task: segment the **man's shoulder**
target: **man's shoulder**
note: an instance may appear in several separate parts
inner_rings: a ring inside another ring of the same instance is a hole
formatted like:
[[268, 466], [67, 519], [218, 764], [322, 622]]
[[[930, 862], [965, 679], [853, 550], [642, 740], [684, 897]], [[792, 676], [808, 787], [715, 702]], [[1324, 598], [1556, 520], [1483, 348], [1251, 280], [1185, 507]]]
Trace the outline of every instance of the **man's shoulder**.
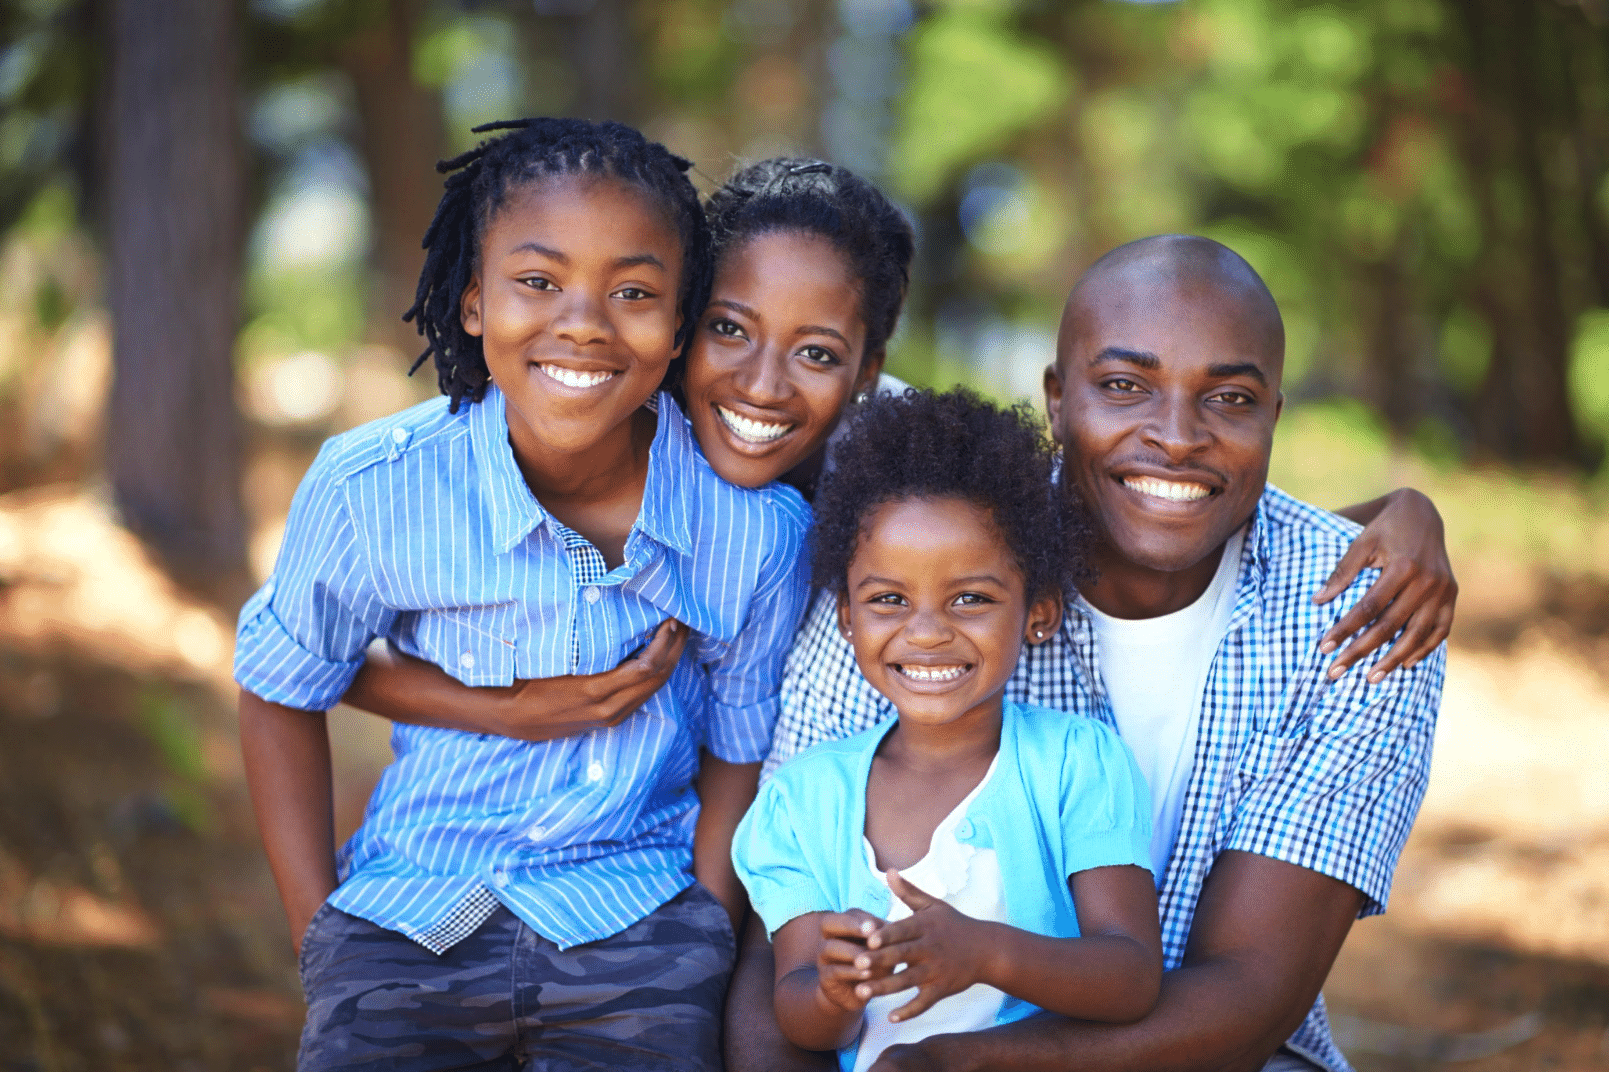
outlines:
[[[1355, 523], [1323, 508], [1301, 501], [1269, 483], [1259, 504], [1259, 519], [1264, 529], [1258, 538], [1267, 582], [1264, 587], [1265, 598], [1309, 599], [1330, 575], [1362, 528]], [[1365, 590], [1377, 574], [1367, 569], [1356, 582]]]
[[319, 478], [338, 483], [409, 455], [435, 450], [467, 433], [467, 417], [470, 404], [461, 405], [457, 414], [448, 413], [448, 399], [439, 396], [385, 417], [362, 424], [333, 436], [324, 443], [309, 472], [309, 478]]

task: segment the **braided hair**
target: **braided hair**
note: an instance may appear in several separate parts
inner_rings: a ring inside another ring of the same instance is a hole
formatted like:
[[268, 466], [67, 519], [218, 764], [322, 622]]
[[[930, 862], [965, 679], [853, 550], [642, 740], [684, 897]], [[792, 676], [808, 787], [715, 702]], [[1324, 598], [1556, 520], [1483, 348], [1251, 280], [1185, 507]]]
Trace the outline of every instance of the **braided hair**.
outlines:
[[748, 239], [770, 232], [800, 232], [823, 237], [847, 258], [859, 290], [861, 317], [866, 329], [865, 351], [872, 354], [880, 350], [894, 331], [907, 292], [914, 247], [912, 228], [904, 216], [873, 184], [842, 167], [811, 159], [773, 158], [742, 168], [710, 196], [706, 212], [710, 226], [713, 262]]
[[415, 323], [427, 345], [409, 373], [433, 356], [441, 391], [448, 396], [453, 413], [465, 398], [478, 403], [490, 379], [480, 339], [463, 330], [460, 301], [477, 268], [483, 233], [513, 187], [552, 176], [580, 174], [604, 176], [632, 183], [662, 202], [681, 239], [683, 254], [679, 300], [681, 323], [674, 344], [679, 350], [707, 301], [711, 272], [707, 226], [695, 190], [685, 173], [692, 164], [622, 123], [560, 118], [532, 118], [477, 125], [472, 133], [505, 132], [456, 157], [437, 163], [437, 171], [446, 175], [445, 190], [423, 240], [426, 256], [413, 305], [402, 318]]

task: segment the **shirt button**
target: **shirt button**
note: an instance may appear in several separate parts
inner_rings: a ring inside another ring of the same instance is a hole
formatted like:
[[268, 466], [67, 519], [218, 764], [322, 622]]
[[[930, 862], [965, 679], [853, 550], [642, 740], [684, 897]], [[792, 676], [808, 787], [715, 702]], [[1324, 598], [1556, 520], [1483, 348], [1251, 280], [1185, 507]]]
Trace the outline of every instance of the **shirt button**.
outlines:
[[406, 442], [409, 437], [409, 433], [402, 427], [394, 427], [392, 430], [392, 438], [394, 442], [400, 445]]
[[598, 587], [594, 585], [589, 585], [584, 589], [583, 596], [587, 603], [592, 604], [596, 604], [601, 598], [601, 593]]
[[604, 776], [604, 765], [600, 762], [595, 761], [589, 765], [587, 772], [587, 778], [589, 782], [599, 782]]
[[504, 888], [508, 885], [509, 881], [507, 874], [501, 870], [493, 871], [492, 881], [494, 886], [500, 889]]
[[538, 824], [529, 828], [527, 832], [527, 837], [532, 840], [540, 840], [547, 832], [544, 826]]
[[458, 664], [461, 668], [466, 670], [473, 669], [475, 665], [475, 657], [470, 651], [464, 651], [459, 657]]
[[974, 827], [970, 820], [963, 819], [956, 828], [956, 836], [962, 840], [970, 839], [973, 835], [974, 831]]

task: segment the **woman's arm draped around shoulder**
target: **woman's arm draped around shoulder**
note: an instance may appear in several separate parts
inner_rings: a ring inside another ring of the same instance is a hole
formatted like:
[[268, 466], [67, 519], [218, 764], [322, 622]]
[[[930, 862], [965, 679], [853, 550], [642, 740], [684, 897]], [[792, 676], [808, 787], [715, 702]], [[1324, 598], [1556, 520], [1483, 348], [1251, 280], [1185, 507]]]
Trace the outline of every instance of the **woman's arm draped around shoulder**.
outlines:
[[1369, 672], [1375, 682], [1400, 665], [1411, 667], [1430, 654], [1450, 633], [1458, 591], [1446, 547], [1443, 521], [1430, 498], [1412, 489], [1400, 489], [1385, 496], [1335, 512], [1365, 526], [1313, 600], [1325, 604], [1347, 589], [1365, 567], [1382, 571], [1363, 599], [1334, 625], [1321, 641], [1321, 649], [1328, 654], [1361, 630], [1333, 661], [1328, 674], [1334, 679], [1395, 636], [1390, 652]]
[[388, 644], [372, 649], [342, 702], [396, 722], [492, 734], [534, 742], [559, 739], [618, 724], [635, 711], [667, 681], [682, 655], [690, 630], [672, 618], [663, 621], [648, 645], [613, 669], [597, 674], [521, 680], [507, 687], [472, 687], [462, 684], [434, 664], [405, 655]]

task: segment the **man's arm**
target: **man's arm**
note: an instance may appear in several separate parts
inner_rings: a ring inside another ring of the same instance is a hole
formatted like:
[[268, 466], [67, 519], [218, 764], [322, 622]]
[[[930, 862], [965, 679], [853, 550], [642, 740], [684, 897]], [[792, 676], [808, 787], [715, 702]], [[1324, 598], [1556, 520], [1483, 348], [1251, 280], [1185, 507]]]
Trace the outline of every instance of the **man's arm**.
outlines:
[[1311, 870], [1249, 853], [1230, 851], [1218, 856], [1199, 900], [1186, 955], [1181, 967], [1163, 976], [1161, 999], [1152, 1013], [1136, 1024], [1113, 1026], [1043, 1016], [974, 1034], [935, 1036], [917, 1045], [891, 1048], [873, 1067], [875, 1072], [1008, 1068], [1021, 1072], [1102, 1068], [1130, 1072], [1255, 1072], [1307, 1016], [1364, 900], [1360, 891]]
[[288, 919], [293, 946], [299, 950], [307, 926], [315, 912], [337, 886], [334, 847], [331, 760], [324, 713], [303, 711], [270, 702], [242, 689], [239, 705], [240, 736], [246, 777], [259, 830]]

